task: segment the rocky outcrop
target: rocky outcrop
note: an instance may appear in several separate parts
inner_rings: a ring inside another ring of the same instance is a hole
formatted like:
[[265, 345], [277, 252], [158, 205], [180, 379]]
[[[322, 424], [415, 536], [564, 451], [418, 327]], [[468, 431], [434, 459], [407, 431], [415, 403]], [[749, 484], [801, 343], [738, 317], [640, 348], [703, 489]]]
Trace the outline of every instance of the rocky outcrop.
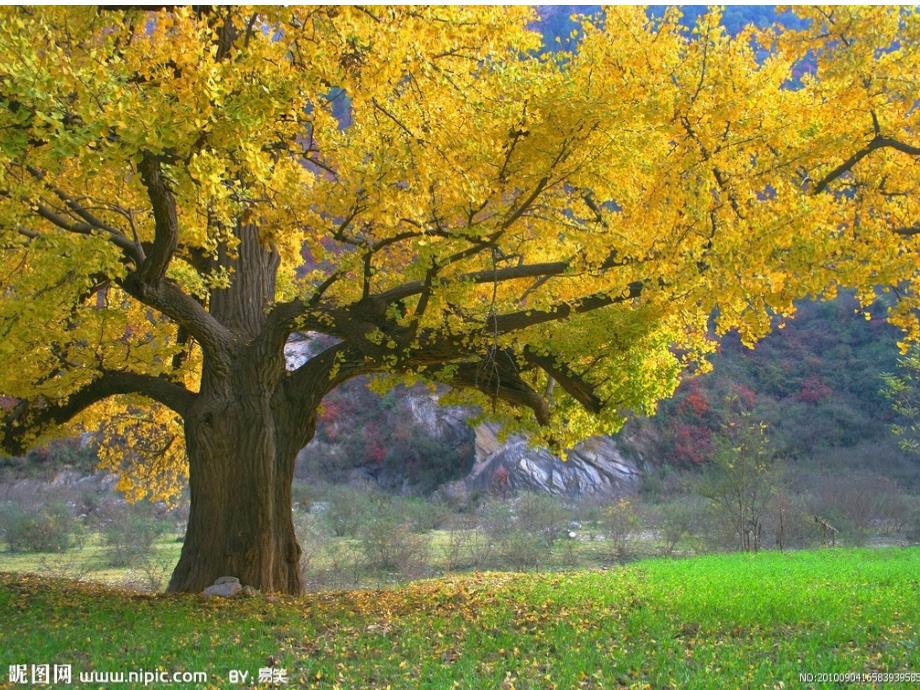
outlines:
[[482, 491], [534, 491], [569, 497], [594, 495], [608, 497], [616, 497], [636, 492], [641, 475], [637, 463], [626, 457], [618, 442], [611, 437], [603, 436], [590, 438], [569, 452], [565, 462], [545, 449], [531, 447], [525, 438], [517, 436], [501, 441], [498, 437], [498, 427], [492, 424], [483, 424], [476, 428], [476, 464], [465, 482], [470, 489]]
[[[466, 407], [440, 405], [437, 394], [424, 386], [398, 389], [386, 403], [369, 392], [361, 381], [347, 383], [329, 396], [330, 404], [344, 411], [336, 420], [321, 419], [316, 439], [299, 454], [299, 476], [306, 479], [374, 485], [386, 490], [404, 493], [427, 493], [446, 480], [457, 489], [480, 491], [537, 491], [563, 496], [619, 496], [635, 492], [641, 475], [637, 463], [627, 458], [622, 440], [605, 437], [593, 437], [571, 450], [565, 462], [544, 449], [532, 447], [520, 436], [499, 441], [497, 425], [483, 424], [472, 430], [468, 421], [476, 412]], [[325, 346], [306, 334], [299, 334], [288, 342], [286, 353], [289, 369], [298, 366]], [[384, 442], [385, 451], [367, 439], [372, 428]]]
[[405, 395], [401, 396], [396, 407], [401, 421], [417, 424], [428, 434], [445, 442], [460, 444], [467, 444], [473, 438], [473, 433], [467, 421], [471, 414], [471, 409], [460, 406], [446, 406], [439, 403], [437, 394], [416, 389], [406, 391]]

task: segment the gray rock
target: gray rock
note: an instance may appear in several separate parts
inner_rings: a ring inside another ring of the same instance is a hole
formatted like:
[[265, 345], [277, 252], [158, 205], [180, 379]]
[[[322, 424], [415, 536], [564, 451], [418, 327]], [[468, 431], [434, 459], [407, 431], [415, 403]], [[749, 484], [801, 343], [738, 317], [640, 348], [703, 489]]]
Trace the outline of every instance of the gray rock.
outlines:
[[201, 594], [203, 598], [220, 597], [232, 597], [241, 592], [242, 588], [238, 578], [225, 576], [217, 579], [213, 585], [205, 589]]
[[219, 597], [233, 597], [241, 591], [241, 586], [238, 584], [228, 583], [221, 585], [213, 585], [207, 588], [202, 593], [203, 598]]
[[254, 597], [260, 594], [259, 590], [249, 585], [244, 585], [241, 591], [241, 595], [245, 597]]
[[625, 457], [614, 439], [604, 436], [590, 438], [569, 451], [567, 460], [563, 461], [544, 449], [531, 447], [523, 437], [510, 437], [503, 442], [498, 439], [498, 427], [493, 424], [483, 424], [476, 428], [476, 463], [466, 482], [472, 490], [485, 490], [532, 491], [570, 497], [594, 495], [608, 497], [617, 497], [633, 493], [637, 490], [641, 474], [637, 464]]
[[289, 339], [285, 346], [284, 351], [286, 362], [286, 367], [289, 371], [295, 369], [317, 354], [317, 351], [322, 349], [316, 338], [309, 333], [294, 333]]

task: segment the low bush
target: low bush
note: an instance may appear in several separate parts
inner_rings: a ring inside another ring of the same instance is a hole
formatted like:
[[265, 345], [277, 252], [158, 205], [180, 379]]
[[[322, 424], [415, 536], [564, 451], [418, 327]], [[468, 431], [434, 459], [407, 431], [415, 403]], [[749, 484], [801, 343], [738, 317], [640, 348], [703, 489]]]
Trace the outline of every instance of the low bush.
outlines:
[[171, 561], [149, 558], [139, 563], [128, 571], [118, 582], [119, 586], [135, 591], [156, 593], [165, 591], [174, 565]]
[[411, 497], [394, 497], [391, 502], [390, 508], [398, 513], [416, 531], [420, 532], [440, 529], [447, 521], [450, 516], [450, 509], [441, 501], [433, 498]]
[[606, 533], [616, 556], [621, 557], [626, 555], [630, 540], [634, 537], [641, 525], [633, 501], [624, 498], [604, 509], [601, 519], [602, 527]]
[[33, 507], [24, 507], [16, 503], [10, 502], [0, 507], [0, 529], [10, 551], [15, 552], [63, 552], [81, 542], [83, 534], [82, 525], [71, 513], [70, 509], [62, 503], [54, 503]]
[[501, 538], [503, 534], [513, 527], [514, 521], [514, 516], [510, 502], [499, 498], [490, 496], [482, 501], [477, 512], [479, 527], [489, 538], [496, 540]]
[[321, 516], [299, 511], [294, 516], [293, 523], [297, 540], [301, 548], [301, 556], [299, 565], [301, 578], [308, 588], [315, 575], [315, 571], [319, 562], [323, 560], [330, 547], [330, 534]]
[[905, 539], [910, 543], [915, 544], [920, 544], [920, 496], [913, 496], [911, 502], [912, 504], [905, 519], [904, 532]]
[[814, 520], [814, 514], [809, 510], [809, 495], [790, 491], [787, 487], [782, 487], [773, 498], [764, 519], [765, 530], [770, 539], [765, 543], [766, 548], [793, 549], [820, 545], [820, 531]]
[[428, 537], [415, 531], [412, 525], [402, 520], [393, 511], [366, 522], [360, 530], [358, 537], [367, 567], [372, 571], [390, 573], [397, 573], [404, 577], [418, 577], [427, 569], [430, 552], [430, 541]]
[[553, 544], [568, 531], [570, 513], [556, 498], [535, 494], [523, 494], [511, 501], [492, 496], [482, 503], [478, 514], [480, 527], [486, 538], [486, 547], [481, 552], [481, 560], [490, 567], [524, 570], [531, 569], [550, 559]]
[[487, 561], [489, 544], [486, 536], [478, 527], [478, 520], [476, 516], [471, 514], [459, 514], [451, 517], [444, 526], [446, 534], [446, 542], [444, 546], [444, 556], [447, 569], [453, 572], [468, 570], [480, 567]]
[[528, 531], [520, 527], [514, 527], [506, 532], [497, 543], [497, 551], [494, 555], [497, 560], [495, 566], [503, 569], [508, 568], [518, 570], [532, 570], [549, 560], [550, 550], [542, 535]]
[[910, 499], [895, 482], [888, 478], [871, 472], [855, 472], [842, 475], [825, 476], [814, 482], [810, 504], [810, 512], [827, 520], [840, 531], [838, 538], [852, 544], [864, 544], [871, 536], [895, 534], [902, 531], [904, 524], [904, 517], [909, 514]]
[[322, 513], [324, 520], [333, 534], [340, 537], [345, 536], [353, 537], [358, 535], [364, 524], [373, 519], [375, 514], [387, 500], [380, 492], [372, 489], [363, 489], [345, 485], [329, 486], [322, 499], [324, 506]]
[[103, 539], [107, 564], [114, 567], [139, 566], [150, 560], [154, 554], [155, 541], [169, 529], [168, 524], [149, 515], [128, 512], [120, 519], [112, 522], [103, 530]]
[[321, 501], [325, 491], [325, 487], [315, 485], [295, 478], [292, 484], [292, 505], [302, 510], [310, 510], [312, 505], [317, 501]]
[[559, 539], [567, 533], [569, 524], [572, 518], [572, 513], [559, 499], [545, 494], [525, 493], [518, 497], [514, 505], [515, 523], [519, 529], [523, 530], [541, 539], [545, 546], [550, 547]]
[[705, 529], [706, 513], [706, 507], [704, 501], [700, 497], [692, 495], [681, 495], [657, 506], [657, 524], [663, 553], [670, 556], [681, 544], [687, 544], [699, 551], [697, 536]]

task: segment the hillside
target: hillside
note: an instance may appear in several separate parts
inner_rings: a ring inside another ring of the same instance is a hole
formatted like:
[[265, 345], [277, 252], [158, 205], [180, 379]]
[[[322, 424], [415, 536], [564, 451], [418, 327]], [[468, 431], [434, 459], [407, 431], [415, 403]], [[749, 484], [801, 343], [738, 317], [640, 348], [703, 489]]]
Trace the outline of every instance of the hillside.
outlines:
[[649, 425], [656, 435], [656, 455], [667, 462], [687, 466], [704, 462], [711, 449], [712, 438], [733, 414], [742, 409], [768, 424], [774, 445], [782, 456], [800, 461], [842, 462], [912, 479], [917, 463], [897, 450], [888, 426], [893, 421], [890, 406], [881, 393], [881, 374], [896, 370], [898, 332], [877, 316], [866, 320], [850, 295], [825, 303], [807, 302], [800, 304], [798, 315], [756, 345], [752, 351], [741, 345], [736, 337], [728, 336], [713, 359], [713, 372], [684, 382], [673, 399], [664, 402]]
[[[849, 294], [828, 303], [801, 303], [798, 315], [749, 350], [730, 334], [712, 359], [712, 372], [684, 380], [673, 399], [663, 402], [654, 417], [633, 420], [626, 427], [611, 452], [639, 459], [646, 469], [666, 465], [687, 468], [706, 462], [715, 437], [740, 410], [768, 424], [772, 443], [780, 456], [818, 470], [857, 469], [886, 475], [908, 486], [920, 486], [920, 463], [898, 450], [888, 426], [892, 420], [890, 405], [880, 393], [882, 373], [896, 370], [898, 331], [876, 316], [866, 321]], [[302, 454], [301, 473], [307, 478], [347, 481], [358, 475], [391, 490], [429, 491], [444, 482], [467, 476], [477, 458], [472, 430], [466, 429], [464, 420], [473, 414], [456, 408], [431, 409], [428, 391], [397, 389], [381, 397], [369, 392], [364, 380], [357, 380], [332, 393], [326, 400], [314, 443]], [[530, 455], [536, 461], [542, 456], [535, 450]]]
[[[551, 574], [487, 574], [423, 581], [399, 589], [204, 601], [193, 595], [145, 595], [30, 576], [0, 575], [0, 607], [5, 613], [0, 635], [3, 665], [53, 661], [71, 665], [75, 682], [81, 673], [137, 670], [195, 671], [208, 673], [207, 682], [187, 683], [183, 687], [252, 687], [261, 669], [283, 670], [291, 688], [740, 688], [829, 687], [818, 679], [803, 683], [800, 674], [904, 672], [920, 669], [920, 609], [914, 605], [920, 588], [920, 550], [913, 548], [721, 555], [682, 560], [652, 560], [610, 570]], [[249, 681], [230, 682], [230, 670], [247, 673]]]

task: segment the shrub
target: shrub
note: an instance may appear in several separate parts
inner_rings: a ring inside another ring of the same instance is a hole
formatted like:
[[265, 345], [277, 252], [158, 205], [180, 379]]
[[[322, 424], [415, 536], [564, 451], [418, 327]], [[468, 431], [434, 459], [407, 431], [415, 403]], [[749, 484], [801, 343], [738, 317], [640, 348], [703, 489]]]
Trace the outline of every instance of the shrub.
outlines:
[[119, 581], [119, 586], [128, 589], [143, 592], [164, 592], [168, 583], [174, 565], [169, 561], [150, 558], [145, 560], [127, 572], [125, 576]]
[[450, 514], [449, 508], [440, 500], [417, 497], [398, 497], [391, 500], [391, 508], [399, 514], [417, 531], [428, 531], [441, 528], [447, 520]]
[[514, 518], [509, 501], [494, 497], [490, 497], [481, 502], [478, 512], [479, 523], [482, 530], [492, 539], [499, 539], [513, 526]]
[[0, 526], [10, 551], [17, 552], [63, 552], [80, 542], [82, 534], [82, 526], [78, 520], [73, 517], [67, 506], [61, 503], [55, 503], [29, 508], [11, 502], [4, 504], [0, 511]]
[[501, 560], [501, 567], [510, 567], [517, 570], [526, 570], [535, 568], [548, 559], [549, 550], [545, 540], [542, 535], [533, 533], [518, 526], [509, 530], [503, 535], [498, 543], [498, 555]]
[[814, 514], [809, 510], [808, 501], [808, 496], [801, 493], [794, 493], [785, 487], [780, 487], [771, 502], [765, 519], [766, 531], [772, 538], [772, 542], [766, 545], [783, 549], [788, 548], [803, 548], [820, 544], [820, 536], [814, 521]]
[[662, 549], [665, 554], [671, 555], [679, 544], [698, 535], [705, 525], [706, 507], [702, 499], [696, 496], [682, 495], [658, 506], [658, 525], [660, 537], [662, 541]]
[[607, 500], [603, 497], [595, 495], [590, 495], [581, 498], [572, 506], [572, 519], [583, 526], [593, 526], [598, 525], [602, 522], [603, 512], [607, 504]]
[[485, 536], [478, 528], [478, 521], [474, 515], [466, 514], [452, 516], [445, 525], [447, 539], [444, 551], [448, 571], [458, 571], [482, 566], [486, 562], [488, 546]]
[[543, 494], [526, 493], [519, 496], [514, 504], [515, 522], [519, 528], [541, 539], [546, 547], [550, 547], [568, 531], [571, 518], [571, 511], [557, 498]]
[[509, 567], [522, 570], [535, 567], [550, 557], [552, 544], [568, 530], [569, 513], [557, 500], [547, 496], [532, 494], [523, 494], [514, 501], [493, 497], [483, 502], [479, 512], [480, 525], [487, 538], [487, 547], [481, 555], [495, 567]]
[[906, 516], [904, 530], [904, 534], [909, 543], [917, 544], [920, 543], [920, 496], [912, 496], [911, 506]]
[[626, 555], [628, 544], [639, 528], [639, 520], [632, 501], [624, 498], [609, 506], [602, 513], [602, 526], [610, 541], [616, 555], [622, 557]]
[[39, 557], [37, 571], [48, 577], [56, 579], [66, 579], [80, 581], [87, 581], [90, 575], [97, 567], [92, 558], [88, 558], [85, 553], [78, 551], [71, 551], [61, 555], [56, 555], [51, 557], [45, 556]]
[[292, 484], [292, 505], [303, 510], [309, 510], [314, 503], [322, 500], [323, 489], [312, 484], [295, 479]]
[[166, 532], [168, 528], [166, 524], [152, 516], [134, 513], [128, 513], [119, 520], [115, 520], [104, 529], [103, 540], [106, 547], [106, 562], [112, 567], [123, 567], [143, 564], [151, 558], [154, 552], [154, 546], [156, 539]]
[[382, 506], [387, 503], [387, 499], [378, 491], [370, 489], [361, 489], [349, 486], [330, 486], [326, 493], [323, 516], [329, 528], [335, 536], [357, 536], [363, 525], [374, 518], [375, 512], [379, 512]]
[[465, 483], [457, 481], [445, 484], [438, 488], [433, 494], [434, 497], [445, 505], [449, 512], [454, 514], [461, 513], [474, 513], [482, 499], [482, 492], [478, 490], [471, 490]]
[[713, 514], [723, 523], [719, 532], [733, 532], [738, 549], [757, 552], [763, 544], [767, 512], [778, 487], [782, 482], [783, 465], [777, 461], [767, 434], [766, 425], [745, 413], [727, 425], [723, 434], [717, 438], [712, 455], [697, 483], [697, 491], [709, 501]]
[[341, 588], [346, 587], [351, 588], [356, 587], [360, 584], [361, 568], [363, 557], [360, 544], [351, 540], [346, 541], [330, 542], [324, 552], [324, 557], [327, 562], [325, 569], [313, 568], [312, 577], [304, 580], [307, 586], [316, 589], [327, 587]]
[[324, 557], [330, 546], [330, 541], [328, 531], [320, 516], [299, 512], [294, 517], [294, 527], [297, 539], [302, 551], [299, 565], [302, 582], [309, 584], [314, 578], [316, 566]]
[[811, 512], [826, 519], [839, 530], [845, 540], [859, 545], [865, 542], [873, 535], [903, 532], [905, 520], [910, 512], [910, 500], [895, 482], [883, 476], [869, 472], [855, 472], [847, 474], [823, 477], [817, 482], [812, 491]]
[[393, 513], [388, 513], [364, 524], [358, 536], [367, 566], [373, 571], [390, 573], [395, 572], [405, 577], [417, 577], [427, 569], [430, 543], [427, 536], [414, 532], [411, 525], [401, 520]]

